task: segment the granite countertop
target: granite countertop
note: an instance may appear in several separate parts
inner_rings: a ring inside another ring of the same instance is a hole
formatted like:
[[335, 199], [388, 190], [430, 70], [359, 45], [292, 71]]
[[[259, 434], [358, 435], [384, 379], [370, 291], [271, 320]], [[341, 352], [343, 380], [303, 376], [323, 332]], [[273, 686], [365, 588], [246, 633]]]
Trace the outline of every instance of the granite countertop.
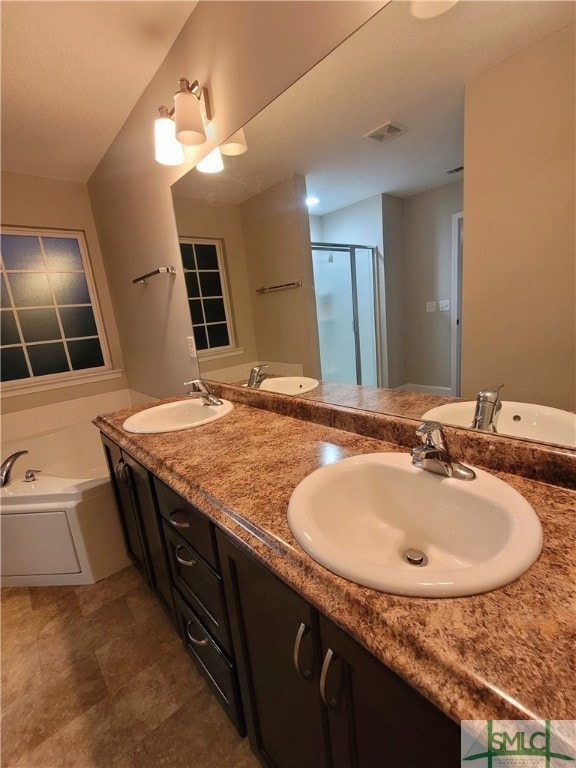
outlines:
[[509, 586], [481, 595], [462, 598], [426, 599], [390, 595], [353, 584], [318, 565], [297, 545], [288, 525], [286, 513], [291, 492], [304, 477], [322, 465], [350, 455], [381, 451], [408, 451], [397, 444], [237, 403], [232, 412], [220, 420], [197, 429], [161, 434], [138, 435], [125, 432], [121, 425], [137, 408], [97, 417], [96, 426], [238, 541], [281, 578], [458, 723], [462, 719], [576, 719], [576, 560], [575, 531], [576, 491], [493, 470], [495, 474], [518, 490], [535, 508], [544, 529], [544, 549], [532, 568]]

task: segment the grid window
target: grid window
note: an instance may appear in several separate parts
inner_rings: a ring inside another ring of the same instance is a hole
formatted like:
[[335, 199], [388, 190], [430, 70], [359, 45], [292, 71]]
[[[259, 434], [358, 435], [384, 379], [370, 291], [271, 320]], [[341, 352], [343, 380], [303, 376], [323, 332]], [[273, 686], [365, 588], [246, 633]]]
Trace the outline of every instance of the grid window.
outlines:
[[221, 244], [218, 240], [183, 238], [179, 241], [195, 342], [198, 352], [230, 349], [234, 347], [234, 341]]
[[2, 229], [0, 241], [1, 259], [0, 378], [3, 383], [24, 381], [44, 377], [47, 384], [77, 375], [110, 368], [90, 271], [84, 239], [81, 233], [54, 233], [50, 231]]

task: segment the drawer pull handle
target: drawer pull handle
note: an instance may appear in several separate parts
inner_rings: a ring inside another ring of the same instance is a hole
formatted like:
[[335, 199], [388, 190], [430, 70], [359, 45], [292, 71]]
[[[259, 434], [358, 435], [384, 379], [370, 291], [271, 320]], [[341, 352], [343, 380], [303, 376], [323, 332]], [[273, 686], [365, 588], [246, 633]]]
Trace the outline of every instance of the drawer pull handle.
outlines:
[[[172, 510], [169, 514], [169, 520], [172, 525], [176, 528], [185, 529], [190, 528], [190, 523], [185, 519], [181, 519], [186, 517], [186, 513], [185, 510], [177, 510]], [[175, 516], [179, 516], [179, 519]]]
[[189, 621], [186, 626], [186, 632], [187, 636], [191, 643], [197, 646], [205, 646], [208, 642], [207, 638], [202, 638], [204, 639], [199, 640], [193, 637], [190, 632], [190, 628], [194, 623]]
[[312, 678], [313, 674], [313, 669], [302, 669], [299, 662], [300, 648], [303, 638], [310, 629], [306, 624], [302, 622], [299, 627], [295, 640], [293, 654], [293, 661], [296, 671], [306, 679]]
[[179, 554], [180, 550], [188, 552], [183, 546], [178, 546], [175, 551], [175, 556], [177, 561], [182, 565], [188, 567], [192, 567], [196, 565], [197, 561], [193, 559], [188, 560], [181, 558]]
[[330, 648], [328, 648], [324, 660], [322, 667], [320, 679], [320, 691], [321, 697], [326, 706], [332, 708], [337, 708], [340, 703], [340, 696], [341, 690], [337, 691], [334, 695], [329, 698], [326, 691], [326, 687], [329, 670], [331, 664], [334, 656], [334, 651]]

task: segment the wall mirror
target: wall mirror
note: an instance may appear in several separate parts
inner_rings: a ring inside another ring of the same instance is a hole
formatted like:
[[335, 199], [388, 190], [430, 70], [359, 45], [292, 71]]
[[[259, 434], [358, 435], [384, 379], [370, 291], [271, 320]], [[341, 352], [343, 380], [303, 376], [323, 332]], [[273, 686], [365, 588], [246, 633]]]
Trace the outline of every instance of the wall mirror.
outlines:
[[[270, 361], [272, 373], [301, 373], [334, 384], [356, 381], [368, 386], [433, 395], [472, 398], [482, 387], [503, 383], [478, 376], [466, 390], [460, 388], [467, 359], [460, 359], [460, 317], [483, 300], [461, 289], [462, 260], [466, 255], [466, 209], [464, 205], [465, 87], [474, 77], [574, 23], [574, 5], [566, 2], [460, 2], [445, 14], [428, 20], [414, 18], [408, 2], [392, 2], [244, 127], [248, 150], [243, 156], [225, 158], [224, 172], [205, 175], [193, 169], [171, 188], [180, 238], [214, 239], [222, 243], [236, 349], [208, 350], [199, 356], [201, 374], [216, 380], [239, 381], [254, 361]], [[351, 274], [351, 258], [356, 258], [355, 283], [370, 283], [370, 294], [356, 293], [348, 303], [357, 306], [332, 338], [322, 340], [322, 320], [342, 319], [344, 310], [332, 311], [332, 288], [319, 286], [323, 270]], [[330, 369], [326, 344], [343, 349], [362, 323], [370, 325], [369, 340], [351, 343], [352, 353], [361, 356], [362, 379], [347, 379], [348, 373]], [[523, 400], [521, 382], [507, 372], [502, 399]], [[552, 389], [529, 401], [573, 411], [573, 402], [560, 402]], [[322, 399], [342, 405], [341, 390], [336, 386], [322, 390]], [[303, 282], [295, 287], [263, 295], [259, 288]], [[381, 409], [403, 416], [401, 401]], [[306, 195], [320, 200], [313, 209], [305, 206]], [[339, 247], [368, 246], [353, 255]], [[500, 346], [493, 356], [510, 357]], [[339, 245], [315, 250], [316, 243]], [[508, 333], [510, 349], [515, 348], [513, 333]]]

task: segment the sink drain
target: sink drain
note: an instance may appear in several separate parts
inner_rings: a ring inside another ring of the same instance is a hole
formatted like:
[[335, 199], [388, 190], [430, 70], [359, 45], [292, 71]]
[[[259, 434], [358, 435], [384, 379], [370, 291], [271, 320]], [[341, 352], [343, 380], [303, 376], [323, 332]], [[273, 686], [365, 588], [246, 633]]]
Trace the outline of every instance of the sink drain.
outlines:
[[428, 558], [425, 553], [418, 549], [413, 548], [409, 548], [403, 552], [402, 556], [405, 561], [409, 564], [417, 567], [421, 567], [426, 566], [428, 562]]

